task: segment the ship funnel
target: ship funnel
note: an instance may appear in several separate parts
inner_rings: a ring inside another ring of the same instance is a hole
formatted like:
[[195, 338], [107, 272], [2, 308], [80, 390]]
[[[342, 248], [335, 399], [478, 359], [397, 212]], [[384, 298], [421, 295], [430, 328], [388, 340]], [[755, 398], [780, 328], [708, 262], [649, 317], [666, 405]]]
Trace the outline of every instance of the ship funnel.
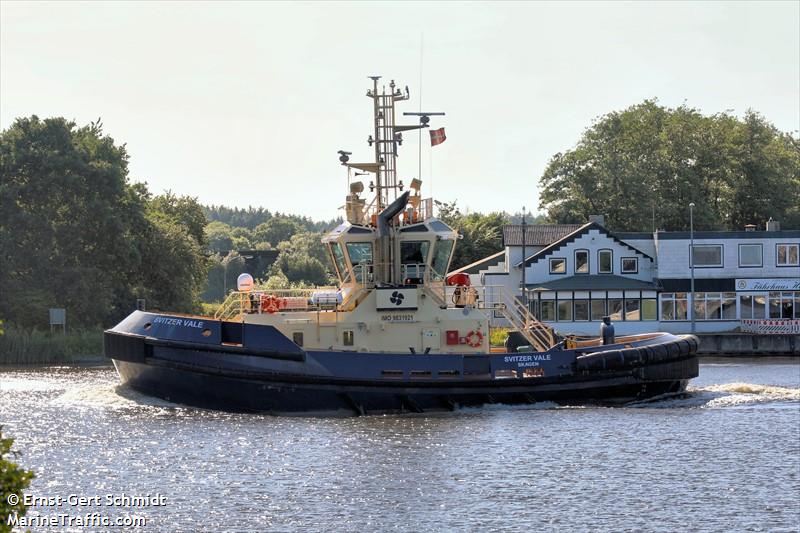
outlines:
[[410, 191], [406, 191], [382, 211], [377, 218], [377, 223], [378, 237], [389, 236], [389, 221], [394, 217], [404, 210], [408, 202]]

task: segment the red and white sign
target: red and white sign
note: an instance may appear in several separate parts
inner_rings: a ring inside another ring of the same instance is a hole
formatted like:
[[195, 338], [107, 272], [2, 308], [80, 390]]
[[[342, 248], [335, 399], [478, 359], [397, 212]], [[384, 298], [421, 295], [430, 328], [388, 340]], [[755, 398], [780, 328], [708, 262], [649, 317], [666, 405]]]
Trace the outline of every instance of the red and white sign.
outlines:
[[794, 319], [741, 319], [741, 331], [746, 332], [765, 334], [796, 334], [800, 333], [800, 320]]

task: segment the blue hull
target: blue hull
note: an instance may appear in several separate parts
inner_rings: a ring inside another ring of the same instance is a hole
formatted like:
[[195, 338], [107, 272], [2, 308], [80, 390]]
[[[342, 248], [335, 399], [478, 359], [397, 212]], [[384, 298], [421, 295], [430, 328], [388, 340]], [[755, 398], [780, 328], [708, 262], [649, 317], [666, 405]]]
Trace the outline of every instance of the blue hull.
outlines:
[[[696, 341], [668, 335], [653, 343], [568, 350], [557, 348], [544, 352], [476, 354], [402, 354], [337, 351], [304, 351], [272, 327], [206, 321], [184, 328], [186, 318], [137, 312], [105, 334], [105, 354], [114, 362], [122, 381], [139, 391], [177, 403], [219, 410], [284, 414], [361, 414], [452, 410], [460, 406], [477, 406], [489, 403], [520, 404], [548, 401], [563, 403], [622, 402], [683, 391], [689, 379], [697, 376]], [[233, 330], [241, 333], [241, 342], [225, 342], [225, 328]]]

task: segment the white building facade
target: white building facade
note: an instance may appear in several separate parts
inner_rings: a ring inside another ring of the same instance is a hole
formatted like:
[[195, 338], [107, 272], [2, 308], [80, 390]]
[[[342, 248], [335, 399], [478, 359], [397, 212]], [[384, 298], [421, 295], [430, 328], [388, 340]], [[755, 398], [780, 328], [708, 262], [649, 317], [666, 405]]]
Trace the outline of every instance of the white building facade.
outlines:
[[[694, 270], [691, 265], [690, 232], [622, 233], [612, 234], [596, 221], [581, 225], [525, 226], [524, 294], [523, 289], [523, 266], [522, 225], [504, 227], [504, 250], [456, 271], [468, 273], [474, 285], [501, 286], [521, 299], [527, 298], [530, 309], [539, 318], [562, 334], [597, 335], [602, 316], [610, 316], [619, 335], [661, 330], [677, 333], [698, 332], [719, 332], [773, 328], [800, 333], [800, 230], [694, 232]], [[694, 299], [691, 292], [692, 276], [694, 280]]]

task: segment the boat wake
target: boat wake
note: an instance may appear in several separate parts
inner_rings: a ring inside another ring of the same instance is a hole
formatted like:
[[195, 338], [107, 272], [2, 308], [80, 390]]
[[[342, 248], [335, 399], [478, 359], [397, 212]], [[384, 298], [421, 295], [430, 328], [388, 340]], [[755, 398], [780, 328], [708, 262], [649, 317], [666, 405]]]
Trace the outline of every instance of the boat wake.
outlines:
[[68, 390], [53, 401], [54, 404], [65, 406], [90, 407], [98, 407], [116, 409], [124, 409], [140, 407], [175, 408], [180, 407], [176, 404], [140, 393], [125, 385], [92, 385]]
[[647, 400], [634, 402], [626, 405], [626, 407], [641, 408], [705, 408], [709, 409], [742, 407], [758, 404], [800, 402], [800, 388], [792, 388], [748, 383], [736, 382], [698, 387], [689, 387], [686, 392], [651, 398]]

